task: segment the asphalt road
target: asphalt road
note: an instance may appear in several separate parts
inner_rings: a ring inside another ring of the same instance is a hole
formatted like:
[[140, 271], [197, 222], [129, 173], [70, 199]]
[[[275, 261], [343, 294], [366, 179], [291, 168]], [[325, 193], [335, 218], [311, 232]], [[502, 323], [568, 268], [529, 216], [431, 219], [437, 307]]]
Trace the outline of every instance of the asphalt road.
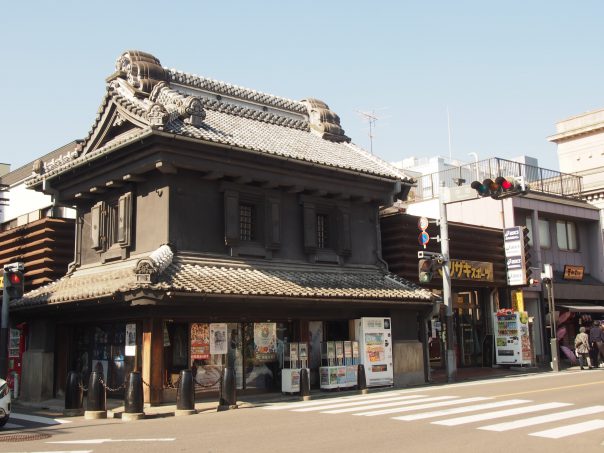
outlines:
[[51, 435], [45, 439], [17, 442], [0, 441], [0, 452], [46, 452], [51, 451], [88, 452], [163, 452], [167, 451], [224, 452], [346, 452], [424, 452], [428, 451], [465, 452], [604, 452], [604, 369], [588, 371], [566, 371], [558, 374], [547, 373], [450, 385], [372, 392], [364, 396], [341, 396], [335, 394], [305, 402], [291, 402], [252, 406], [244, 405], [236, 410], [221, 412], [209, 411], [186, 417], [164, 417], [125, 423], [118, 419], [88, 421], [81, 417], [66, 419], [69, 423], [48, 424], [15, 417], [10, 423], [25, 426], [2, 431], [1, 435]]

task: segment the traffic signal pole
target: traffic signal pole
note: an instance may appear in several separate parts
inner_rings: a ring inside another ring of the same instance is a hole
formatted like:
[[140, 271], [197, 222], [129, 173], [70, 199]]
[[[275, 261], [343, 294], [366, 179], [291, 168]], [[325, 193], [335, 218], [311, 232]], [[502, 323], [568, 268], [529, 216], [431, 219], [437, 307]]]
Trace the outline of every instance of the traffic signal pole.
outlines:
[[448, 382], [455, 382], [457, 370], [456, 367], [456, 356], [454, 348], [453, 314], [452, 307], [451, 281], [450, 268], [449, 243], [448, 226], [445, 199], [445, 185], [443, 180], [441, 187], [439, 199], [440, 217], [439, 223], [440, 225], [440, 235], [441, 253], [444, 259], [442, 264], [443, 280], [443, 300], [446, 310], [445, 316], [446, 326], [446, 373]]
[[3, 275], [3, 290], [0, 325], [0, 378], [5, 379], [6, 380], [8, 372], [8, 347], [9, 307], [9, 300], [10, 300], [7, 288], [10, 283], [8, 281], [8, 273], [5, 271]]

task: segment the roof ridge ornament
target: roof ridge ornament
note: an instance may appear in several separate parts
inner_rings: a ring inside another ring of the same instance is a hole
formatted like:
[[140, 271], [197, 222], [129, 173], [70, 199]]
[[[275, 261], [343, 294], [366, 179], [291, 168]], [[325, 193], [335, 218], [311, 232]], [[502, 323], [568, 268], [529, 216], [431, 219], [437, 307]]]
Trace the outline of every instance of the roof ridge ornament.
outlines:
[[174, 254], [169, 245], [162, 245], [151, 253], [148, 257], [144, 258], [138, 260], [134, 268], [134, 274], [136, 275], [137, 283], [156, 283], [160, 275], [172, 262]]
[[346, 136], [340, 124], [340, 118], [335, 112], [331, 111], [326, 103], [320, 100], [311, 98], [300, 101], [306, 106], [309, 118], [310, 127], [312, 132], [324, 139], [335, 142], [351, 142], [350, 138]]
[[134, 50], [128, 50], [121, 55], [116, 61], [116, 76], [123, 78], [135, 89], [148, 94], [158, 82], [167, 81], [167, 75], [159, 60], [151, 54], [145, 52]]
[[155, 104], [152, 105], [160, 105], [165, 108], [166, 112], [175, 113], [183, 120], [185, 124], [189, 124], [196, 127], [200, 127], [205, 117], [206, 113], [203, 107], [203, 103], [201, 99], [195, 96], [191, 95], [186, 96], [171, 88], [167, 82], [158, 82], [149, 95], [149, 100]]

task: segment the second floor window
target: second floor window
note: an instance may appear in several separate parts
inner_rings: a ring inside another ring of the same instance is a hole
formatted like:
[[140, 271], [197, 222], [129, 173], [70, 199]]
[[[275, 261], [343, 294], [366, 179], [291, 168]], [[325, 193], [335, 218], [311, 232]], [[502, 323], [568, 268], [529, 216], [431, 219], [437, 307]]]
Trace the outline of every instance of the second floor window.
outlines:
[[562, 221], [558, 220], [556, 223], [556, 231], [558, 247], [561, 250], [575, 251], [578, 250], [577, 242], [576, 225], [572, 222], [566, 221]]
[[317, 224], [317, 248], [322, 249], [329, 248], [329, 225], [328, 216], [324, 214], [318, 214], [316, 220], [317, 218], [316, 226]]
[[240, 232], [240, 240], [245, 241], [254, 241], [256, 238], [256, 220], [255, 209], [253, 205], [245, 204], [241, 204], [239, 208]]
[[545, 219], [539, 219], [539, 236], [540, 244], [541, 248], [550, 248], [551, 244], [550, 237], [549, 225], [549, 221]]

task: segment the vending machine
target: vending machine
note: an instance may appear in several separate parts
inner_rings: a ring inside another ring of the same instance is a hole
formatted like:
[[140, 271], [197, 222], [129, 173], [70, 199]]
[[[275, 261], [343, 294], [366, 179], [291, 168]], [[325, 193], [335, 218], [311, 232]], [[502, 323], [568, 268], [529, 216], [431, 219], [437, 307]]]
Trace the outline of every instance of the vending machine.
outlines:
[[529, 326], [529, 318], [527, 312], [523, 311], [519, 312], [507, 309], [501, 310], [494, 314], [496, 364], [505, 364], [530, 365], [532, 356], [530, 341]]
[[369, 317], [355, 320], [355, 331], [359, 344], [360, 363], [364, 364], [366, 376], [366, 381], [368, 386], [384, 386], [393, 385], [393, 368], [392, 345], [391, 319], [382, 317]]

